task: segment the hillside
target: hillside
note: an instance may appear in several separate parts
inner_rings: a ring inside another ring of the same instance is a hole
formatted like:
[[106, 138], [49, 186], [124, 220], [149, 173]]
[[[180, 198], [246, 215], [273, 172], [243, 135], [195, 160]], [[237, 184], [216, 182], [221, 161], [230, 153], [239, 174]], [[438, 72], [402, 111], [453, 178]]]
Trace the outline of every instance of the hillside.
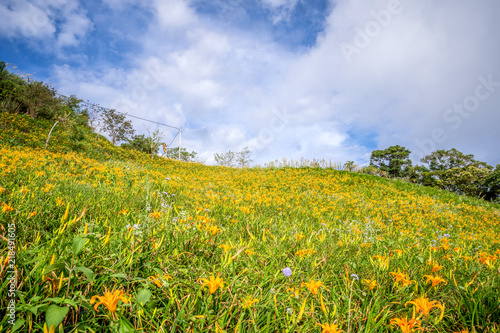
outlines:
[[[315, 168], [285, 168], [279, 169], [215, 167], [169, 160], [113, 146], [109, 141], [85, 128], [74, 141], [62, 127], [54, 129], [48, 149], [43, 149], [51, 123], [46, 120], [0, 112], [0, 195], [2, 230], [1, 309], [15, 302], [15, 325], [8, 316], [1, 316], [0, 330], [42, 331], [44, 324], [64, 327], [64, 331], [183, 332], [362, 332], [414, 331], [419, 326], [430, 332], [500, 332], [500, 274], [498, 257], [500, 253], [500, 212], [498, 205], [437, 190], [373, 176]], [[15, 245], [15, 262], [9, 262], [9, 238]], [[18, 279], [13, 288], [9, 278], [15, 275]]]

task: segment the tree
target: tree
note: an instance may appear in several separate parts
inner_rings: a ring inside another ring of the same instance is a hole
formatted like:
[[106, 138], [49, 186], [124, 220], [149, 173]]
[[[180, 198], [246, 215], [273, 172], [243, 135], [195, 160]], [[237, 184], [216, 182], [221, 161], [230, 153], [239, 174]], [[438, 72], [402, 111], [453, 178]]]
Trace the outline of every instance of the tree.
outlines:
[[124, 143], [120, 146], [122, 147], [137, 150], [149, 154], [153, 156], [158, 153], [159, 148], [162, 144], [162, 139], [163, 137], [159, 130], [157, 130], [150, 134], [148, 129], [149, 136], [147, 138], [144, 134], [138, 135], [134, 135], [131, 139], [127, 139], [128, 143]]
[[242, 167], [248, 167], [253, 160], [250, 157], [251, 152], [247, 146], [242, 151], [238, 152], [234, 152], [230, 150], [226, 153], [215, 153], [214, 158], [217, 165], [224, 166], [233, 167], [237, 166]]
[[230, 150], [226, 153], [215, 153], [214, 156], [215, 162], [218, 164], [216, 165], [231, 167], [235, 166], [236, 160], [236, 153]]
[[77, 98], [73, 94], [69, 97], [63, 97], [59, 99], [59, 104], [48, 110], [46, 116], [55, 121], [48, 134], [45, 145], [45, 149], [47, 149], [51, 134], [58, 123], [62, 124], [65, 129], [74, 132], [72, 138], [76, 140], [82, 140], [78, 135], [78, 127], [85, 126], [87, 122], [86, 114], [80, 110], [80, 106], [81, 100]]
[[103, 109], [102, 126], [102, 130], [110, 136], [114, 145], [118, 141], [124, 141], [131, 137], [135, 132], [131, 122], [127, 120], [125, 115], [120, 113], [113, 109]]
[[121, 147], [129, 149], [131, 149], [143, 152], [149, 154], [150, 152], [149, 145], [147, 139], [144, 134], [140, 134], [142, 135], [135, 135], [131, 137], [133, 138], [127, 139], [127, 143], [123, 143], [122, 142]]
[[492, 169], [487, 163], [475, 160], [473, 154], [464, 154], [454, 148], [447, 150], [438, 150], [422, 158], [420, 161], [427, 165], [428, 171], [422, 173], [422, 184], [428, 186], [432, 186], [447, 190], [459, 194], [463, 194], [471, 196], [484, 196], [487, 191], [484, 184]]
[[390, 176], [395, 177], [402, 177], [406, 175], [409, 167], [412, 165], [410, 158], [409, 160], [410, 151], [404, 147], [398, 145], [392, 146], [384, 150], [376, 150], [372, 152], [370, 160], [370, 166], [378, 167], [382, 171], [387, 172]]
[[151, 133], [149, 129], [147, 129], [148, 133], [148, 137], [146, 138], [149, 149], [150, 154], [153, 155], [157, 154], [159, 150], [159, 148], [162, 144], [163, 137], [164, 135], [158, 129]]
[[454, 168], [461, 168], [478, 163], [474, 159], [474, 155], [471, 154], [467, 155], [464, 154], [454, 148], [448, 150], [438, 150], [428, 155], [421, 159], [422, 163], [426, 164], [430, 171], [445, 171]]
[[21, 101], [26, 106], [27, 112], [33, 119], [39, 116], [50, 119], [54, 109], [58, 107], [61, 101], [56, 96], [56, 90], [41, 81], [33, 81], [28, 78], [25, 85], [21, 87], [17, 90]]
[[[193, 151], [192, 152], [188, 152], [185, 148], [181, 148], [180, 151], [180, 160], [186, 162], [196, 162], [197, 158], [196, 157], [197, 153]], [[167, 158], [172, 159], [179, 160], [179, 147], [171, 148], [167, 148], [165, 144], [166, 149], [164, 149], [165, 154], [163, 155]]]
[[243, 150], [237, 153], [236, 154], [236, 162], [238, 166], [243, 167], [249, 167], [251, 162], [253, 161], [250, 157], [251, 152], [248, 147], [245, 147]]
[[87, 116], [88, 121], [88, 125], [89, 125], [93, 132], [95, 132], [99, 125], [98, 123], [102, 113], [104, 112], [105, 108], [102, 107], [98, 105], [92, 104], [87, 103], [87, 107], [84, 110]]
[[486, 193], [485, 195], [485, 199], [489, 200], [493, 200], [500, 201], [500, 164], [498, 164], [493, 172], [488, 175], [485, 180], [483, 184]]
[[0, 112], [19, 113], [23, 112], [25, 107], [20, 98], [18, 91], [26, 86], [26, 81], [17, 75], [10, 73], [7, 69], [7, 65], [4, 61], [0, 61]]

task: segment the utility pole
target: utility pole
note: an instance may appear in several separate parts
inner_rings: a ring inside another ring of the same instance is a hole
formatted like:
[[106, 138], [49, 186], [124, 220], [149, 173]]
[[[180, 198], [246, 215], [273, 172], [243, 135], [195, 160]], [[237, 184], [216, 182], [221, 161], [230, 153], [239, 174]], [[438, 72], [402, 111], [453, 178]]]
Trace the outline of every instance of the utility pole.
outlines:
[[179, 162], [181, 159], [181, 142], [182, 130], [183, 129], [179, 128]]

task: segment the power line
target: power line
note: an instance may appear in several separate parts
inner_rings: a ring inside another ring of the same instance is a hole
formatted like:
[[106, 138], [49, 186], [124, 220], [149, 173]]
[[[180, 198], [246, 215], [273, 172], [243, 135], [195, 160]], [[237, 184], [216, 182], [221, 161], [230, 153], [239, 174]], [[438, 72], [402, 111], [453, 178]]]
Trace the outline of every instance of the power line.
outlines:
[[[109, 111], [113, 110], [114, 112], [122, 114], [126, 116], [138, 119], [159, 125], [175, 129], [177, 129], [177, 133], [176, 134], [170, 143], [167, 147], [169, 147], [178, 135], [182, 133], [182, 129], [180, 128], [169, 125], [164, 124], [154, 121], [140, 117], [139, 117], [118, 111], [114, 109], [112, 109], [106, 108], [94, 103], [89, 103], [91, 102], [87, 101], [86, 102], [82, 100], [81, 104], [82, 103], [86, 104], [88, 107], [88, 105], [96, 107], [99, 107], [100, 109]], [[181, 149], [181, 136], [179, 139], [179, 159], [180, 161]], [[70, 97], [57, 93], [55, 94], [66, 99]]]
[[[154, 121], [136, 116], [126, 113], [115, 110], [113, 110], [117, 113], [119, 113], [130, 117], [139, 119], [145, 121], [168, 127], [175, 129], [180, 130], [180, 128], [169, 125], [168, 125]], [[104, 110], [111, 110], [113, 109], [103, 107], [97, 104], [89, 102], [90, 101], [83, 101], [80, 103], [83, 103], [87, 105], [98, 107]], [[58, 93], [55, 94], [61, 97], [67, 98], [69, 97]]]

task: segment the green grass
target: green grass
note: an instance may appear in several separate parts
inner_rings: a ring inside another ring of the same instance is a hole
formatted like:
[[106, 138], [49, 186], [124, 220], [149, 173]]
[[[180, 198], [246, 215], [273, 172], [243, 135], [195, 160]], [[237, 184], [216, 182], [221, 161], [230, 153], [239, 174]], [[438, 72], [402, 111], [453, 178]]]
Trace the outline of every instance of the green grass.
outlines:
[[[346, 332], [393, 332], [402, 331], [391, 320], [415, 316], [426, 332], [498, 332], [500, 319], [499, 234], [500, 212], [497, 205], [432, 189], [366, 175], [315, 168], [242, 169], [207, 166], [155, 158], [113, 146], [103, 138], [85, 130], [81, 141], [74, 144], [62, 129], [54, 131], [48, 151], [42, 148], [51, 123], [26, 117], [0, 114], [0, 218], [2, 225], [1, 308], [4, 312], [11, 298], [16, 304], [16, 326], [9, 324], [9, 316], [2, 316], [0, 330], [41, 331], [47, 322], [67, 332], [190, 332], [314, 332], [327, 331], [325, 324], [334, 324]], [[9, 297], [8, 246], [8, 224], [15, 224], [16, 265], [17, 279], [15, 297]], [[95, 310], [91, 300], [114, 288], [125, 293], [114, 312], [102, 304]], [[439, 308], [433, 308], [427, 317], [414, 312], [411, 302], [422, 295], [445, 306], [443, 317]], [[212, 294], [202, 280], [211, 276], [223, 278], [224, 285]], [[426, 275], [439, 276], [445, 281], [434, 287], [427, 283]], [[405, 272], [410, 283], [406, 286], [394, 279], [397, 272]], [[323, 282], [315, 294], [305, 284], [312, 280]], [[291, 267], [293, 274], [287, 278], [281, 270]], [[370, 290], [367, 280], [376, 281], [376, 287]], [[248, 307], [247, 300], [259, 300]]]

